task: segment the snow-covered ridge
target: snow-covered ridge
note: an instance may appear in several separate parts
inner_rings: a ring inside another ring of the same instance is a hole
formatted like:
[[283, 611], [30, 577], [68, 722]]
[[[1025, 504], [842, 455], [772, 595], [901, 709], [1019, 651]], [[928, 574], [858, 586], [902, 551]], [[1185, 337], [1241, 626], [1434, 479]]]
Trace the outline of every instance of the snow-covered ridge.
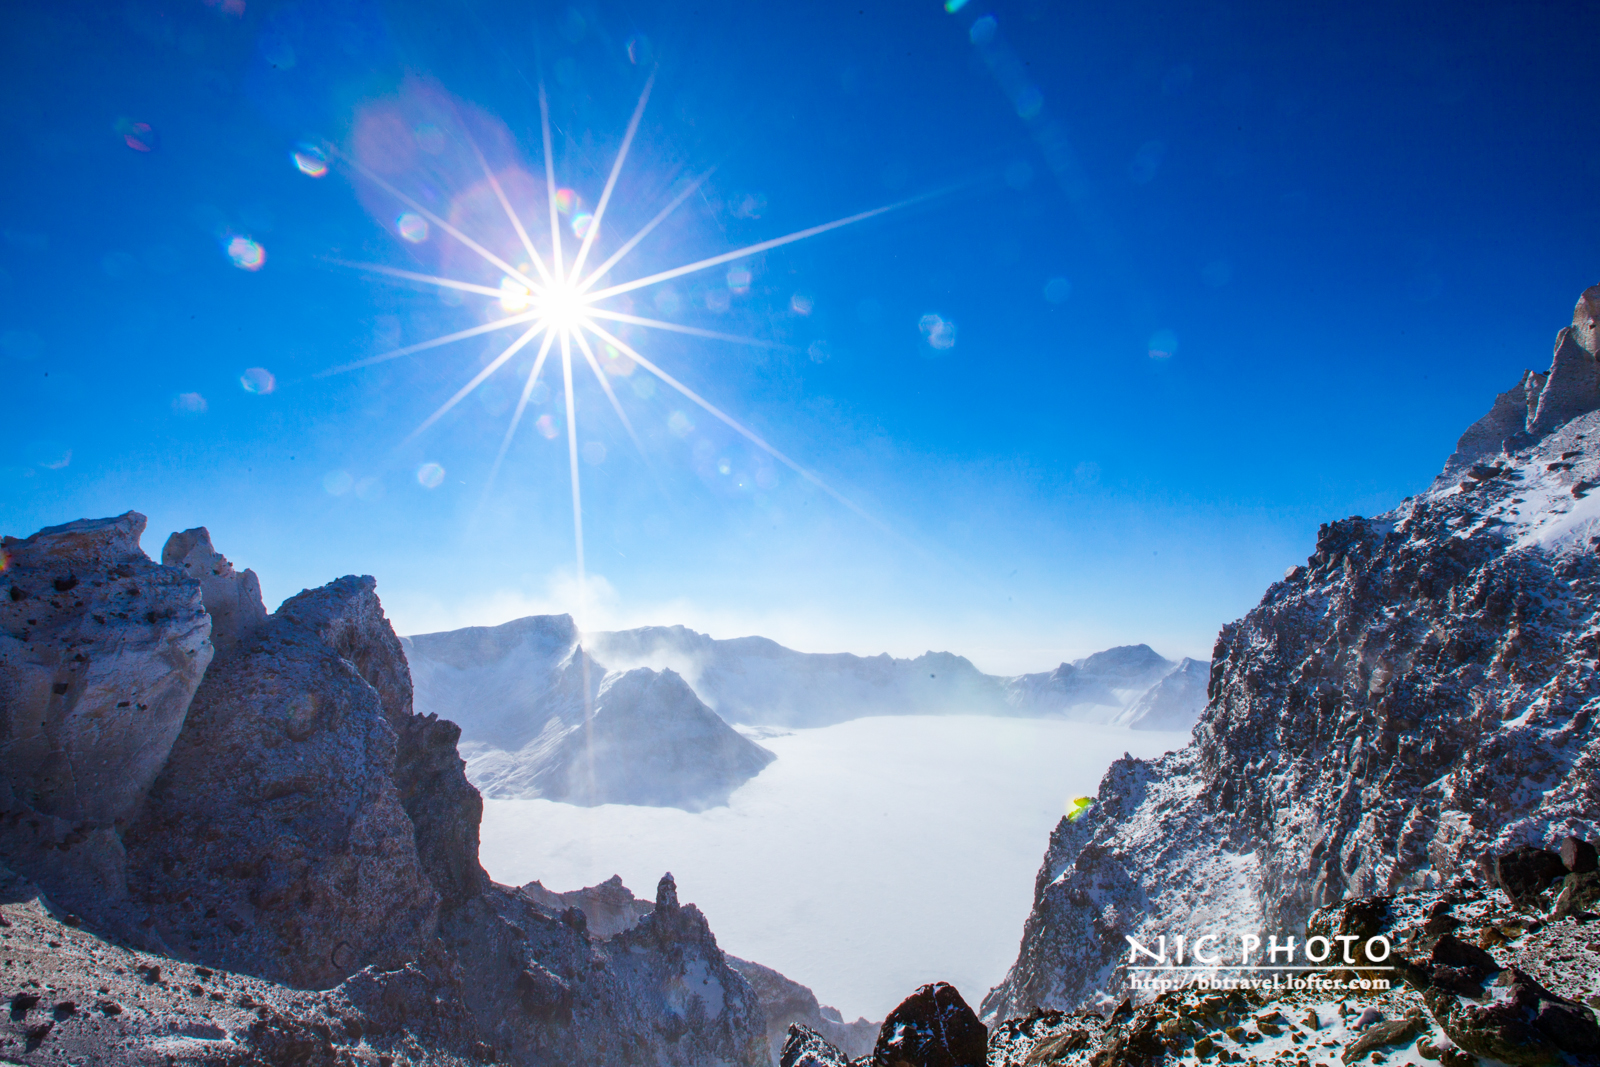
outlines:
[[1355, 517], [1324, 525], [1311, 559], [1289, 571], [1244, 618], [1223, 628], [1214, 653], [1210, 698], [1188, 747], [1155, 760], [1119, 760], [1100, 785], [1099, 802], [1075, 822], [1062, 820], [1049, 841], [1016, 965], [984, 1003], [985, 1014], [1005, 1018], [1035, 1006], [1067, 1009], [1122, 993], [1117, 967], [1123, 935], [1152, 939], [1159, 929], [1219, 927], [1301, 936], [1311, 911], [1339, 900], [1428, 889], [1520, 844], [1545, 846], [1567, 834], [1592, 840], [1600, 830], [1600, 518], [1593, 490], [1600, 479], [1600, 365], [1595, 358], [1600, 285], [1585, 292], [1545, 374], [1529, 372], [1465, 433], [1433, 487], [1377, 519]]

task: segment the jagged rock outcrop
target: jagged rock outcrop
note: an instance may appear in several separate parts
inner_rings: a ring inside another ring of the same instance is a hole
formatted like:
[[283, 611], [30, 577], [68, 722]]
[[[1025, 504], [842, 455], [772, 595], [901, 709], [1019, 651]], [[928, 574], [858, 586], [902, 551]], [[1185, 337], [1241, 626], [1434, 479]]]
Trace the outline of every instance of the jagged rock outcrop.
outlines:
[[[755, 994], [767, 1024], [767, 1036], [774, 1064], [785, 1046], [790, 1025], [804, 1026], [847, 1056], [870, 1055], [880, 1026], [861, 1018], [847, 1024], [836, 1009], [820, 1004], [811, 989], [761, 964], [724, 954], [729, 966], [747, 981]], [[547, 889], [537, 881], [523, 886], [517, 892], [553, 914], [563, 914], [572, 907], [582, 912], [589, 935], [603, 940], [633, 929], [654, 912], [654, 904], [634, 897], [617, 875], [595, 886], [559, 893]]]
[[643, 668], [611, 673], [584, 652], [570, 616], [539, 616], [493, 626], [406, 638], [420, 706], [437, 714], [464, 712], [461, 747], [471, 780], [485, 795], [497, 798], [543, 798], [587, 805], [610, 803], [673, 806], [695, 811], [726, 803], [729, 794], [771, 762], [772, 754], [726, 725], [674, 671]]
[[1594, 839], [1600, 829], [1600, 568], [1600, 411], [1579, 412], [1593, 368], [1597, 288], [1586, 291], [1547, 378], [1528, 374], [1522, 401], [1502, 396], [1486, 422], [1510, 425], [1506, 411], [1523, 404], [1524, 427], [1499, 443], [1482, 421], [1465, 435], [1448, 471], [1427, 493], [1376, 519], [1352, 518], [1323, 526], [1312, 558], [1270, 588], [1258, 608], [1222, 630], [1214, 654], [1208, 701], [1189, 747], [1154, 761], [1118, 760], [1100, 786], [1098, 803], [1051, 834], [1017, 963], [985, 1002], [985, 1015], [1004, 1017], [1037, 1007], [1068, 1008], [1110, 997], [1124, 935], [1155, 937], [1159, 929], [1300, 932], [1313, 909], [1348, 897], [1390, 894], [1439, 884], [1517, 845], [1547, 846], [1566, 835]]
[[202, 607], [200, 584], [180, 571], [155, 564], [138, 547], [146, 517], [130, 512], [112, 519], [85, 520], [47, 528], [25, 539], [3, 538], [4, 567], [0, 569], [0, 848], [25, 875], [62, 885], [61, 899], [76, 908], [89, 900], [119, 900], [124, 894], [124, 859], [119, 829], [136, 811], [164, 765], [213, 654], [210, 619]]
[[853, 1022], [845, 1022], [837, 1009], [820, 1004], [812, 990], [761, 964], [729, 956], [728, 963], [750, 983], [760, 1002], [767, 1021], [768, 1040], [775, 1064], [779, 1064], [792, 1026], [799, 1026], [820, 1037], [847, 1057], [862, 1057], [872, 1052], [880, 1027], [862, 1016]]
[[133, 870], [131, 892], [148, 910], [163, 941], [175, 954], [306, 988], [330, 988], [367, 965], [393, 971], [417, 956], [437, 922], [440, 899], [417, 854], [416, 828], [402, 805], [395, 781], [399, 739], [391, 718], [409, 717], [402, 690], [385, 699], [357, 664], [381, 684], [405, 681], [404, 662], [389, 631], [369, 578], [347, 578], [289, 600], [250, 636], [217, 658], [195, 696], [183, 731], [141, 815], [125, 836]]
[[1185, 657], [1174, 669], [1149, 688], [1115, 721], [1137, 730], [1187, 731], [1192, 728], [1200, 712], [1205, 706], [1211, 664]]
[[199, 582], [204, 607], [212, 622], [211, 641], [217, 651], [230, 650], [265, 624], [267, 616], [261, 595], [259, 580], [253, 569], [236, 573], [229, 561], [212, 546], [209, 531], [202, 526], [170, 535], [163, 548], [162, 564], [174, 567]]
[[[348, 577], [293, 597], [270, 616], [251, 599], [257, 586], [214, 551], [203, 528], [173, 537], [163, 566], [137, 550], [143, 518], [133, 514], [6, 540], [5, 604], [23, 613], [9, 623], [0, 715], [26, 742], [25, 715], [45, 714], [48, 746], [0, 748], [0, 774], [10, 786], [9, 831], [0, 838], [0, 860], [36, 884], [0, 869], [0, 893], [33, 909], [26, 943], [50, 946], [52, 921], [75, 930], [72, 954], [28, 951], [13, 933], [11, 957], [55, 984], [112, 989], [130, 984], [127, 952], [102, 940], [109, 932], [196, 980], [178, 990], [143, 963], [147, 993], [116, 1025], [79, 1026], [67, 1000], [37, 1023], [14, 1005], [19, 1054], [101, 1056], [114, 1031], [116, 1063], [368, 1064], [401, 1049], [407, 1061], [698, 1065], [767, 1063], [766, 1025], [756, 993], [726, 961], [699, 910], [679, 903], [670, 876], [639, 923], [609, 938], [592, 937], [580, 909], [556, 908], [486, 878], [476, 859], [481, 800], [464, 775], [454, 723], [413, 713], [410, 670], [369, 578]], [[86, 753], [100, 759], [63, 791], [40, 769]], [[207, 607], [214, 600], [228, 620], [213, 661]], [[63, 852], [103, 859], [95, 881], [57, 857]], [[182, 997], [232, 1005], [207, 1008], [215, 1022], [195, 1023]], [[148, 728], [115, 707], [119, 695], [149, 719]], [[51, 669], [49, 699], [38, 707], [39, 671]], [[81, 678], [89, 700], [59, 702]], [[105, 669], [115, 667], [117, 692], [101, 696]], [[11, 969], [14, 980], [44, 986], [43, 978]], [[225, 989], [257, 990], [236, 1003]], [[121, 731], [95, 733], [98, 718]]]

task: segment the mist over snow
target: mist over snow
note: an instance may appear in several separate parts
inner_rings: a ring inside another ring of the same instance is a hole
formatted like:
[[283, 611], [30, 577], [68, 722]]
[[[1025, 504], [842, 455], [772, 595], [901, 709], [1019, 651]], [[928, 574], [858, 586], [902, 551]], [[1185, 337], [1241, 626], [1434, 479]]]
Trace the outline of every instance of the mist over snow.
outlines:
[[544, 800], [485, 799], [481, 859], [492, 878], [511, 885], [537, 880], [555, 891], [577, 889], [619, 874], [636, 895], [649, 897], [663, 871], [675, 874], [682, 898], [703, 908], [723, 950], [777, 969], [852, 1017], [881, 1018], [914, 987], [933, 980], [949, 980], [974, 1002], [1002, 978], [1017, 949], [1041, 849], [1072, 795], [1093, 794], [1108, 765], [1125, 753], [1150, 758], [1187, 743], [1189, 735], [1038, 718], [900, 715], [857, 719], [831, 726], [780, 733], [764, 728], [759, 742], [778, 758], [731, 795], [727, 806], [696, 813], [668, 807], [581, 806]]

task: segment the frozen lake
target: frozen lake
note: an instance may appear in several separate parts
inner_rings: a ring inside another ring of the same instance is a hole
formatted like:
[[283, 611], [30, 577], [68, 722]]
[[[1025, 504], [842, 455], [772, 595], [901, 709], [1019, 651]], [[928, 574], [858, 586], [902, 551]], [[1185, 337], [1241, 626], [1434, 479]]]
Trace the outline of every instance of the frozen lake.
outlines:
[[486, 800], [482, 832], [482, 862], [494, 880], [516, 886], [538, 878], [550, 890], [569, 891], [619, 874], [637, 897], [652, 898], [661, 873], [672, 871], [682, 900], [700, 906], [725, 951], [772, 967], [812, 988], [822, 1002], [878, 1021], [919, 984], [940, 979], [954, 983], [974, 1008], [1014, 959], [1048, 836], [1073, 795], [1094, 794], [1106, 767], [1125, 752], [1149, 758], [1187, 743], [1188, 736], [1051, 720], [956, 716], [898, 716], [861, 719], [760, 740], [779, 758], [734, 794], [728, 807], [694, 815], [677, 809], [608, 805], [590, 809], [542, 800]]

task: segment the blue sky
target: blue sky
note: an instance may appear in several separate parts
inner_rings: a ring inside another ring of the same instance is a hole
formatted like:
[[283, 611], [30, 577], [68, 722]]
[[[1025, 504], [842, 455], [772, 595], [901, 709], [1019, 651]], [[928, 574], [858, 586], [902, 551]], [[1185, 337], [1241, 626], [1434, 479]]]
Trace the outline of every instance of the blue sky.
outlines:
[[[574, 379], [592, 627], [681, 622], [725, 636], [760, 632], [808, 650], [960, 651], [991, 671], [1037, 670], [1110, 644], [1146, 640], [1168, 655], [1207, 655], [1216, 632], [1311, 548], [1319, 522], [1387, 509], [1427, 484], [1461, 432], [1526, 366], [1542, 367], [1578, 293], [1600, 276], [1600, 145], [1590, 133], [1600, 77], [1587, 52], [1600, 26], [1594, 5], [969, 2], [950, 14], [939, 4], [547, 4], [134, 0], [7, 7], [2, 125], [11, 165], [0, 180], [0, 350], [8, 412], [0, 428], [0, 528], [15, 536], [79, 517], [144, 511], [152, 555], [170, 530], [206, 524], [222, 552], [259, 572], [269, 603], [347, 572], [370, 573], [402, 633], [491, 621], [578, 605], [560, 368], [550, 363], [492, 487], [487, 481], [535, 347], [415, 438], [407, 436], [516, 335], [497, 333], [330, 377], [320, 372], [485, 321], [494, 301], [352, 269], [358, 261], [496, 286], [502, 276], [437, 227], [401, 237], [403, 204], [350, 166], [354, 158], [509, 256], [518, 246], [505, 221], [487, 213], [469, 133], [500, 175], [532, 174], [523, 203], [537, 245], [546, 242], [537, 84], [548, 88], [557, 176], [580, 200], [561, 225], [592, 209], [650, 71], [655, 85], [595, 249], [606, 256], [702, 171], [714, 173], [607, 278], [616, 283], [890, 203], [911, 202], [864, 222], [632, 293], [634, 313], [755, 339], [765, 348], [637, 329], [637, 349], [801, 464], [871, 519], [816, 488], [644, 372], [608, 376], [644, 447], [643, 459], [586, 369]], [[291, 161], [298, 144], [329, 147], [329, 173], [310, 178]]]

